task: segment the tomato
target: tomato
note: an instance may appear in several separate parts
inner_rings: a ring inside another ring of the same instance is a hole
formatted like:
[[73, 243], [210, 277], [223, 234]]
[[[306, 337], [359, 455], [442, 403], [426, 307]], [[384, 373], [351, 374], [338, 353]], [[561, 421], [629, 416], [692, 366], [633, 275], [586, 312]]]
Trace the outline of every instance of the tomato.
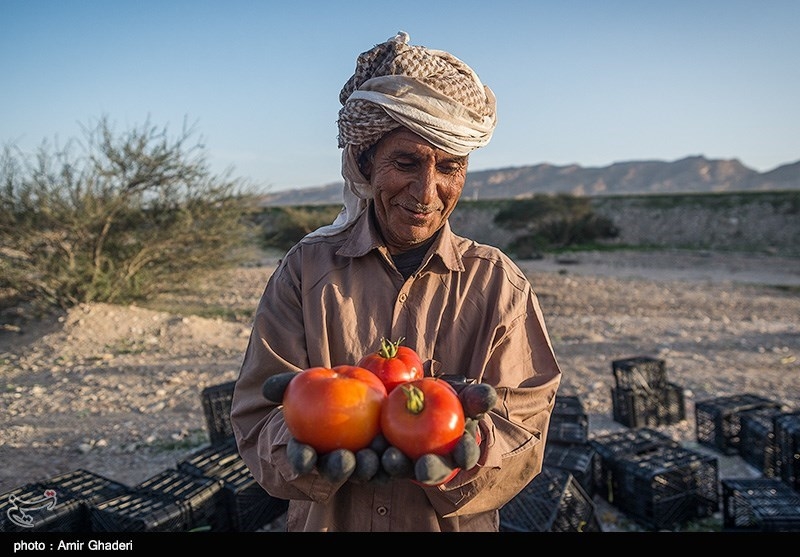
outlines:
[[296, 440], [311, 446], [321, 455], [337, 449], [348, 449], [355, 452], [368, 446], [380, 431], [380, 414], [382, 405], [387, 395], [385, 387], [378, 377], [368, 370], [353, 365], [341, 365], [330, 368], [324, 367], [312, 367], [301, 372], [288, 383], [283, 398], [283, 410], [285, 423]]
[[381, 379], [389, 394], [397, 385], [422, 378], [424, 374], [423, 364], [417, 352], [410, 347], [401, 345], [404, 339], [402, 337], [393, 343], [388, 341], [384, 338], [381, 339], [381, 346], [378, 351], [363, 356], [356, 365], [367, 369], [373, 372]]
[[465, 418], [461, 403], [455, 390], [445, 381], [431, 377], [425, 377], [399, 386], [388, 395], [381, 411], [381, 426], [383, 434], [389, 443], [398, 448], [411, 459], [416, 459], [424, 454], [431, 453], [442, 455], [450, 454], [465, 431]]

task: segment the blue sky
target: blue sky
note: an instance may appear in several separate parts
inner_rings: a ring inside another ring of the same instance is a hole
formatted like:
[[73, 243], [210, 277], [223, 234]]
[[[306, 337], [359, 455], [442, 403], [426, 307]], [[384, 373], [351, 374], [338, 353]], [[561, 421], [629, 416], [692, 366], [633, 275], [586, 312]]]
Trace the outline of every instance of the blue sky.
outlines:
[[193, 124], [215, 172], [229, 169], [267, 191], [323, 185], [340, 180], [340, 152], [336, 143], [339, 89], [352, 73], [357, 55], [404, 29], [413, 43], [447, 50], [470, 64], [498, 97], [498, 126], [491, 144], [471, 154], [470, 171], [540, 164], [602, 166], [626, 160], [676, 160], [697, 154], [716, 159], [736, 159], [760, 172], [800, 160], [800, 0], [683, 0], [417, 1], [390, 2], [362, 1], [0, 0], [0, 142], [31, 152], [44, 141], [61, 144], [83, 136], [82, 128], [106, 115], [119, 131], [149, 123], [178, 135], [185, 121]]

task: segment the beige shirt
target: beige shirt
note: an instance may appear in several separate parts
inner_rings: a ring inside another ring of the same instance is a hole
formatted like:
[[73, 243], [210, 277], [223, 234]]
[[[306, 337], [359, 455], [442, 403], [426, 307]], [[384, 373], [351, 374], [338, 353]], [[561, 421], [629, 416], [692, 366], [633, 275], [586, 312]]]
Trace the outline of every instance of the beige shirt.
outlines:
[[[498, 510], [541, 471], [547, 430], [561, 376], [538, 301], [527, 278], [509, 258], [495, 248], [456, 236], [446, 223], [415, 274], [405, 280], [397, 270], [373, 223], [372, 211], [368, 209], [350, 229], [332, 236], [305, 238], [288, 252], [267, 283], [256, 312], [254, 325], [233, 395], [231, 421], [241, 455], [255, 478], [271, 496], [290, 500], [287, 521], [288, 531], [496, 531], [499, 526]], [[310, 367], [355, 364], [363, 355], [378, 349], [382, 337], [393, 341], [401, 338], [439, 373], [462, 375], [495, 386], [499, 403], [480, 423], [482, 436], [480, 464], [437, 487], [422, 486], [407, 479], [362, 483], [332, 483], [315, 472], [298, 477], [286, 459], [286, 444], [290, 437], [280, 407], [266, 400], [260, 392], [264, 379], [273, 374]]]

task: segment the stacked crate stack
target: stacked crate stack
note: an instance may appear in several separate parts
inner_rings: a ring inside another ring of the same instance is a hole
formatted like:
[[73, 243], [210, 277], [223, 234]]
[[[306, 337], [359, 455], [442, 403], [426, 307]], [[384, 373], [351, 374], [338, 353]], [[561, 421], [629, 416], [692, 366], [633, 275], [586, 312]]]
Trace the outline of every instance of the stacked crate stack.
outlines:
[[230, 421], [230, 417], [235, 381], [229, 381], [207, 387], [200, 393], [210, 442], [210, 446], [200, 449], [178, 464], [178, 469], [203, 478], [208, 478], [222, 482], [222, 494], [219, 514], [226, 518], [216, 526], [228, 531], [257, 531], [286, 512], [289, 501], [271, 496], [257, 483], [239, 455]]
[[792, 411], [776, 415], [774, 419], [774, 444], [776, 468], [776, 476], [786, 483], [796, 492], [800, 492], [800, 411]]
[[92, 507], [90, 516], [92, 532], [185, 532], [195, 530], [217, 530], [220, 519], [217, 512], [219, 506], [218, 501], [222, 487], [221, 482], [197, 477], [176, 469], [167, 469], [132, 488], [127, 492], [111, 499], [102, 502]]
[[588, 442], [588, 416], [579, 397], [574, 395], [565, 395], [559, 393], [556, 398], [549, 429], [545, 451], [544, 466], [568, 470], [572, 474], [590, 498], [594, 496], [593, 470], [594, 466], [595, 450]]
[[682, 387], [667, 381], [665, 360], [644, 356], [631, 357], [612, 361], [612, 370], [615, 377], [616, 386], [612, 388], [613, 419], [619, 423], [631, 428], [652, 427], [677, 423], [685, 419], [685, 405]]
[[782, 410], [769, 405], [768, 407], [749, 410], [742, 413], [739, 420], [740, 425], [739, 442], [738, 450], [743, 460], [758, 470], [764, 477], [773, 478], [779, 475], [776, 454], [774, 427], [775, 418], [783, 414]]
[[0, 496], [0, 532], [84, 532], [91, 531], [91, 511], [97, 505], [129, 492], [129, 487], [84, 469], [78, 469], [67, 473], [51, 477], [43, 481], [30, 483]]
[[744, 393], [735, 395], [718, 397], [695, 402], [695, 421], [696, 437], [698, 442], [726, 455], [741, 455], [743, 417], [748, 416], [758, 419], [752, 412], [759, 410], [767, 410], [780, 411], [782, 405], [776, 401], [750, 393]]
[[723, 497], [723, 531], [795, 532], [800, 531], [800, 493], [790, 488], [787, 484], [776, 478], [746, 478], [742, 479], [726, 478], [721, 481]]
[[204, 388], [201, 394], [201, 398], [209, 439], [212, 446], [224, 444], [235, 439], [230, 420], [230, 414], [235, 381], [230, 381]]
[[286, 512], [288, 508], [288, 501], [270, 496], [255, 480], [240, 457], [234, 440], [223, 443], [218, 443], [196, 451], [186, 459], [178, 463], [178, 469], [194, 476], [220, 481], [223, 485], [217, 513], [221, 520], [216, 525], [218, 529], [223, 531], [246, 532], [257, 531]]
[[571, 473], [563, 469], [545, 466], [540, 473], [518, 494], [499, 510], [501, 532], [602, 532], [601, 526], [595, 515], [595, 508], [592, 500], [579, 485]]
[[767, 532], [800, 531], [800, 496], [796, 479], [800, 457], [800, 412], [786, 411], [780, 402], [751, 393], [743, 393], [695, 402], [696, 434], [699, 443], [726, 455], [738, 456], [758, 470], [764, 476], [759, 478], [724, 478], [722, 482], [723, 530], [728, 531], [760, 531]]
[[718, 482], [719, 478], [717, 458], [685, 448], [668, 436], [650, 428], [639, 428], [593, 437], [590, 442], [596, 448], [598, 457], [595, 478], [598, 495], [629, 515], [641, 525], [650, 529], [672, 529], [692, 520], [709, 517], [719, 510]]
[[579, 398], [572, 395], [558, 394], [554, 403], [546, 445], [542, 471], [518, 494], [500, 509], [500, 531], [575, 532], [598, 532], [602, 530], [595, 513], [595, 507], [592, 496], [594, 486], [593, 477], [594, 450], [588, 443], [588, 417]]

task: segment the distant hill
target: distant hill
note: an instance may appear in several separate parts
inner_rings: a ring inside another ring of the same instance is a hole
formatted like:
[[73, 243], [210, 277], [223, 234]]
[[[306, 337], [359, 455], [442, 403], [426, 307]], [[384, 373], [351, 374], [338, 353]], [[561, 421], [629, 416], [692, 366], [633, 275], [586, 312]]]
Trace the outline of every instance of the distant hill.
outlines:
[[[578, 165], [559, 166], [546, 164], [469, 172], [462, 197], [470, 199], [494, 199], [527, 198], [539, 193], [568, 194], [579, 196], [604, 196], [625, 195], [800, 190], [800, 160], [763, 173], [750, 169], [737, 160], [709, 160], [702, 156], [693, 156], [671, 162], [657, 161], [636, 161], [615, 163], [605, 167], [582, 167]], [[341, 203], [342, 181], [321, 186], [280, 191], [264, 195], [261, 200], [264, 206], [335, 204]]]

